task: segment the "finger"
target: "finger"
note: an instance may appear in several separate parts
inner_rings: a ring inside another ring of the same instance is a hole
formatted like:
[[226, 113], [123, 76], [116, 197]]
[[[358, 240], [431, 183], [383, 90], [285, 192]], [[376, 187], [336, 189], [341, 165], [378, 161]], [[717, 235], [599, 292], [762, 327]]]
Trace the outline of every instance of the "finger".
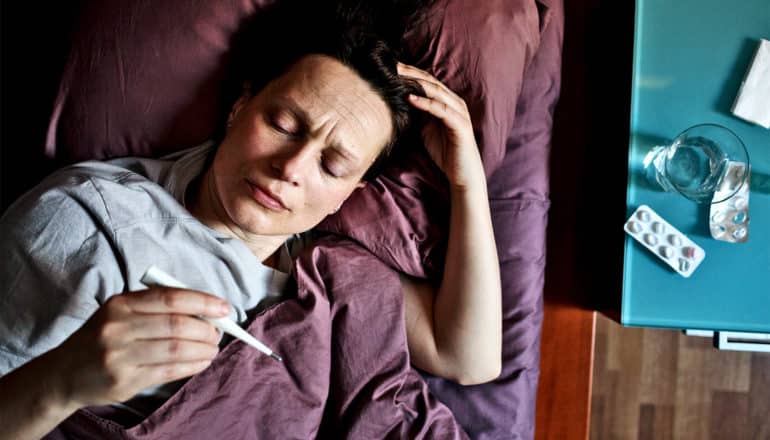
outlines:
[[436, 81], [439, 81], [433, 75], [426, 71], [415, 66], [399, 62], [397, 64], [397, 70], [399, 74], [411, 73], [417, 76]]
[[140, 315], [134, 315], [128, 324], [131, 339], [135, 340], [140, 339], [155, 339], [174, 338], [218, 344], [221, 336], [217, 329], [209, 322], [197, 318], [190, 315], [176, 314], [142, 314]]
[[399, 75], [406, 76], [411, 76], [428, 82], [443, 90], [446, 93], [464, 104], [465, 104], [463, 99], [441, 81], [431, 74], [419, 68], [401, 63], [400, 62], [397, 66], [399, 70]]
[[217, 317], [225, 316], [230, 313], [231, 307], [225, 300], [203, 292], [181, 289], [161, 287], [153, 287], [147, 290], [121, 295], [129, 308], [133, 311], [139, 313], [171, 313]]
[[454, 93], [450, 89], [434, 76], [424, 71], [411, 66], [407, 66], [399, 70], [399, 75], [429, 82], [443, 89], [449, 93]]
[[138, 376], [144, 378], [150, 386], [154, 386], [191, 376], [204, 370], [210, 365], [211, 361], [207, 360], [200, 361], [149, 365], [142, 366], [138, 371]]
[[213, 344], [179, 339], [147, 339], [133, 342], [125, 351], [125, 355], [127, 359], [133, 359], [141, 366], [156, 364], [187, 362], [194, 362], [214, 359], [219, 351], [217, 346]]
[[444, 102], [427, 97], [422, 97], [411, 93], [408, 98], [410, 103], [411, 103], [416, 107], [427, 112], [442, 121], [449, 128], [457, 132], [461, 131], [463, 124], [467, 123], [467, 120], [453, 108]]
[[427, 96], [430, 98], [444, 102], [451, 106], [455, 111], [462, 115], [468, 115], [467, 119], [470, 119], [467, 109], [465, 106], [464, 101], [456, 95], [447, 93], [445, 89], [432, 82], [424, 80], [417, 79], [425, 91]]

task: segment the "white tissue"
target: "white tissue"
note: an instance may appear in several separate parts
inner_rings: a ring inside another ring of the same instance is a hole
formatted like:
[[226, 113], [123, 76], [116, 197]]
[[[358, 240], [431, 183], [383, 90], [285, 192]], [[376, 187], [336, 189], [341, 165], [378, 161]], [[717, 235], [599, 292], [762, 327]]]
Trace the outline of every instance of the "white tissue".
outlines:
[[742, 84], [732, 110], [733, 114], [748, 121], [770, 129], [770, 41], [761, 39], [752, 63]]

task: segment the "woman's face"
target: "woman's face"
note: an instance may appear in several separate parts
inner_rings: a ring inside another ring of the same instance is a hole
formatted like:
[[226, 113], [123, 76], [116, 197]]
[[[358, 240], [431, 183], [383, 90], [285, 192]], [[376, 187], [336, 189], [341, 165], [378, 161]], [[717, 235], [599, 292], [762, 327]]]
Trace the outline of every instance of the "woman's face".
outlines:
[[245, 232], [262, 235], [287, 235], [309, 230], [338, 208], [357, 187], [363, 186], [361, 178], [390, 138], [392, 127], [390, 111], [382, 98], [352, 70], [333, 58], [319, 55], [310, 55], [301, 59], [286, 73], [269, 84], [255, 97], [245, 93], [234, 106], [226, 135], [216, 154], [212, 167], [215, 193], [226, 219]]

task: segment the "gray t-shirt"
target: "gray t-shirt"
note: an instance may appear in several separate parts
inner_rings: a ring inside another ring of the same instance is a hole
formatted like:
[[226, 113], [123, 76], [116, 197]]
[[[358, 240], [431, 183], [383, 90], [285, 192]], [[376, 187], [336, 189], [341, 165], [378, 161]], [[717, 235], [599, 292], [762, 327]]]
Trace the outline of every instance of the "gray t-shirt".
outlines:
[[225, 298], [233, 305], [232, 319], [244, 324], [248, 315], [280, 299], [291, 265], [291, 257], [302, 245], [303, 238], [284, 248], [279, 260], [280, 272], [263, 265], [243, 242], [207, 227], [192, 216], [184, 207], [184, 193], [189, 183], [201, 173], [212, 145], [208, 143], [161, 159], [124, 158], [105, 162], [86, 162], [65, 168], [50, 176], [12, 205], [0, 221], [0, 376], [59, 345], [76, 330], [111, 296], [125, 292], [146, 289], [140, 279], [150, 265], [156, 265], [190, 287]]

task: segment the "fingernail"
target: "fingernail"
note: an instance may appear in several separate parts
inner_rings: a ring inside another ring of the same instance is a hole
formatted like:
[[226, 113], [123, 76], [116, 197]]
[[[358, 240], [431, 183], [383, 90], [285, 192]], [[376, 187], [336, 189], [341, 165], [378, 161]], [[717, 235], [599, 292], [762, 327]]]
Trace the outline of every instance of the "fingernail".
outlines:
[[223, 314], [229, 314], [231, 311], [231, 307], [229, 304], [225, 303], [220, 303], [219, 311]]

